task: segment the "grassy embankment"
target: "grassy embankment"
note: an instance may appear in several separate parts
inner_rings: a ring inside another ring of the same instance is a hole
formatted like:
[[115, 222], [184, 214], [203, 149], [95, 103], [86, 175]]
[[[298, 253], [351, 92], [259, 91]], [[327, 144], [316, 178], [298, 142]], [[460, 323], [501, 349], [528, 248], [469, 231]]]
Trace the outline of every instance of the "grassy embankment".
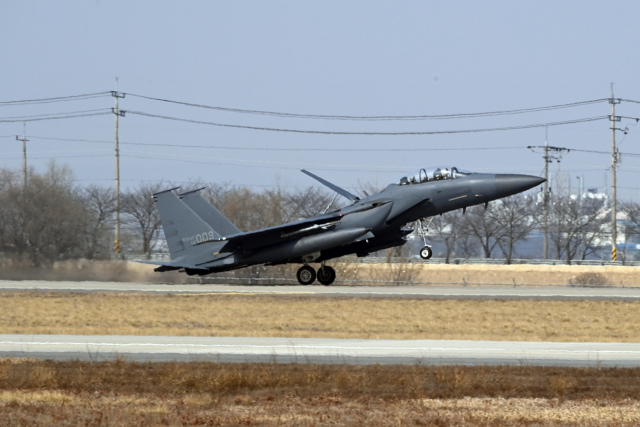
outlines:
[[82, 294], [29, 292], [2, 292], [0, 296], [0, 333], [7, 334], [150, 335], [298, 337], [389, 339], [446, 339], [590, 342], [640, 342], [640, 303], [617, 301], [448, 300], [227, 295], [166, 295], [99, 293]]
[[[404, 285], [411, 283], [420, 286], [458, 284], [543, 285], [566, 285], [577, 284], [623, 286], [640, 286], [640, 267], [620, 266], [532, 265], [449, 265], [417, 261], [407, 264], [366, 264], [343, 262], [331, 262], [339, 275], [335, 285]], [[179, 272], [156, 273], [153, 266], [126, 261], [92, 261], [82, 260], [58, 262], [49, 267], [34, 267], [14, 263], [9, 259], [0, 260], [0, 280], [104, 281], [147, 283], [198, 283], [198, 277], [191, 277]], [[295, 274], [298, 264], [267, 267], [259, 266], [206, 276], [206, 280], [227, 284], [246, 283], [248, 277], [268, 280], [254, 281], [250, 283], [297, 285]]]
[[22, 359], [0, 359], [0, 419], [3, 425], [293, 425], [401, 425], [518, 426], [522, 425], [631, 426], [640, 423], [640, 369], [622, 369], [515, 367], [370, 366], [184, 363], [83, 362], [59, 362]]

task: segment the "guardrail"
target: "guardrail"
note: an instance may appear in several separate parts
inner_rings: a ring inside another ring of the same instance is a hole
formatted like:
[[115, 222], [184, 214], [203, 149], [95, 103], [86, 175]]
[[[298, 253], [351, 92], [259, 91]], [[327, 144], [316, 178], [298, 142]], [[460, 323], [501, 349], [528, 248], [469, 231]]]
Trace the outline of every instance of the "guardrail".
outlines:
[[[598, 285], [574, 283], [562, 284], [516, 283], [518, 282], [504, 283], [470, 282], [465, 281], [461, 282], [428, 282], [408, 280], [381, 280], [359, 279], [340, 279], [340, 286], [363, 286], [361, 285], [385, 286], [477, 286], [523, 287], [556, 287], [579, 288], [620, 288], [620, 286], [608, 285]], [[200, 276], [198, 277], [191, 277], [192, 282], [200, 284], [229, 284], [247, 286], [293, 285], [298, 285], [297, 279], [289, 277], [285, 278], [250, 277]], [[625, 289], [640, 289], [640, 286], [621, 286]]]
[[[338, 262], [351, 263], [371, 264], [392, 263], [431, 264], [446, 264], [446, 258], [433, 258], [426, 260], [416, 257], [393, 257], [389, 258], [383, 257], [347, 257], [338, 258]], [[505, 265], [507, 261], [503, 258], [450, 258], [449, 264], [456, 265]], [[640, 266], [640, 261], [626, 261], [586, 260], [572, 260], [570, 265], [585, 266]], [[541, 259], [512, 259], [510, 265], [568, 265], [566, 260], [551, 259], [547, 260]], [[170, 260], [170, 254], [153, 254], [149, 257], [145, 254], [125, 254], [118, 259], [134, 261], [148, 260], [161, 262]]]
[[[363, 257], [354, 262], [367, 263], [419, 263], [446, 264], [446, 258], [432, 258], [428, 260], [422, 260], [421, 258], [409, 257], [395, 257], [388, 260], [384, 257]], [[621, 261], [589, 260], [572, 260], [570, 265], [591, 266], [640, 266], [640, 261], [629, 261], [625, 262]], [[502, 258], [450, 258], [449, 264], [465, 264], [506, 265], [506, 260]], [[512, 259], [510, 265], [521, 265], [525, 264], [532, 265], [567, 265], [567, 261], [554, 259], [547, 260], [541, 259]]]

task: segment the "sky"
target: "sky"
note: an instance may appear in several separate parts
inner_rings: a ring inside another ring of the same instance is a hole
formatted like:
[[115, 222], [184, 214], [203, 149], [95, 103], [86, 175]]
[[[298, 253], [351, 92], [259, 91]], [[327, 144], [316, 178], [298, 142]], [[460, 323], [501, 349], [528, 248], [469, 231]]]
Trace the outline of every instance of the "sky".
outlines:
[[[14, 136], [23, 134], [23, 122], [12, 117], [94, 110], [104, 115], [26, 122], [29, 165], [42, 172], [51, 159], [71, 167], [79, 184], [113, 185], [115, 117], [110, 111], [116, 101], [107, 91], [121, 91], [119, 125], [121, 180], [125, 190], [146, 182], [201, 182], [247, 185], [256, 190], [268, 187], [305, 187], [316, 183], [298, 171], [304, 168], [355, 192], [368, 183], [379, 188], [425, 166], [451, 166], [479, 172], [543, 174], [542, 150], [525, 147], [545, 145], [545, 127], [496, 131], [458, 132], [601, 118], [587, 122], [547, 127], [549, 145], [571, 149], [611, 152], [610, 107], [611, 83], [616, 98], [640, 101], [638, 39], [639, 1], [402, 1], [269, 1], [66, 1], [49, 2], [24, 0], [4, 3], [0, 40], [3, 64], [0, 68], [0, 168], [22, 168], [22, 145]], [[604, 189], [610, 182], [611, 155], [570, 151], [551, 165], [552, 184], [578, 189], [578, 176], [584, 176], [584, 187]], [[133, 95], [232, 109], [330, 116], [423, 116], [477, 113], [534, 108], [596, 100], [602, 101], [574, 107], [527, 113], [466, 118], [403, 120], [348, 120], [290, 117], [201, 108], [143, 98]], [[640, 200], [640, 157], [623, 154], [618, 174], [620, 200]], [[622, 153], [640, 153], [640, 129], [635, 120], [622, 119], [616, 137]], [[103, 96], [62, 102], [18, 105], [5, 102], [107, 92]], [[287, 132], [219, 126], [210, 123], [261, 128], [330, 132], [390, 133], [423, 133], [408, 135], [357, 135]], [[624, 101], [616, 107], [616, 115], [640, 119], [640, 103]], [[198, 121], [206, 124], [164, 119], [138, 113]]]

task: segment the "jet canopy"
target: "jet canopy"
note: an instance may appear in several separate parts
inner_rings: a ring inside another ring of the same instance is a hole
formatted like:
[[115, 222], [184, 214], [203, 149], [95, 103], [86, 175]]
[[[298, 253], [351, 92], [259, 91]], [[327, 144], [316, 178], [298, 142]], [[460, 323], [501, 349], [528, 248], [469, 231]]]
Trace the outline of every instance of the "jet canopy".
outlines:
[[455, 167], [429, 167], [420, 169], [417, 173], [411, 174], [404, 176], [400, 179], [400, 185], [416, 184], [447, 179], [453, 179], [469, 175], [472, 173]]

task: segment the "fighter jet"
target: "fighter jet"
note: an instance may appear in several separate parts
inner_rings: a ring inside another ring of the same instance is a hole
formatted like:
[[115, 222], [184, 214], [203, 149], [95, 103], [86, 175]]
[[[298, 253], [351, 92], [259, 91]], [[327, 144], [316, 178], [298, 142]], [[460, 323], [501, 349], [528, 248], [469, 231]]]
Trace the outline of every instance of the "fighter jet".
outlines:
[[[362, 257], [379, 250], [405, 245], [407, 241], [405, 237], [414, 230], [416, 224], [423, 228], [427, 218], [450, 211], [483, 204], [525, 191], [543, 183], [544, 179], [530, 175], [473, 173], [454, 167], [421, 168], [417, 173], [407, 175], [378, 193], [360, 197], [305, 170], [301, 171], [337, 193], [331, 203], [321, 215], [291, 223], [249, 232], [242, 232], [199, 194], [200, 189], [176, 195], [175, 188], [153, 194], [157, 206], [171, 257], [171, 262], [141, 261], [145, 263], [157, 265], [156, 272], [178, 270], [190, 275], [204, 275], [238, 269], [254, 265], [273, 265], [291, 263], [303, 264], [297, 271], [297, 280], [304, 285], [310, 285], [317, 279], [322, 285], [330, 285], [336, 280], [336, 271], [325, 263], [333, 259], [352, 254]], [[330, 210], [338, 195], [347, 199], [350, 203], [342, 208]], [[433, 250], [426, 244], [420, 251], [421, 259], [430, 259]], [[311, 263], [320, 264], [316, 270]]]

